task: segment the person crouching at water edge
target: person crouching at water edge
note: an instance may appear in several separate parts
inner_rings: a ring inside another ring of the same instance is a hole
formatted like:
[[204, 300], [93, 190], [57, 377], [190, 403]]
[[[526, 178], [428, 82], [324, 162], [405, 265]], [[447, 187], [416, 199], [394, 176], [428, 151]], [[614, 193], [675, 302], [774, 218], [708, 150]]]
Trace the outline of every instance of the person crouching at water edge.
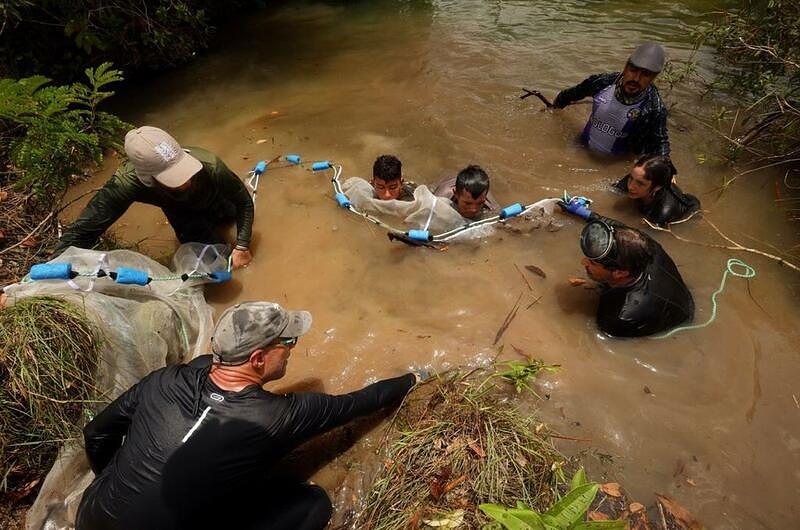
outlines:
[[667, 126], [667, 110], [653, 82], [665, 64], [665, 51], [660, 45], [649, 42], [639, 46], [629, 58], [623, 71], [592, 75], [576, 86], [561, 91], [554, 100], [553, 106], [560, 109], [589, 96], [593, 98], [592, 112], [581, 136], [582, 142], [594, 151], [614, 155], [632, 152], [639, 155], [654, 154], [669, 156], [670, 150]]
[[655, 155], [646, 155], [635, 162], [629, 174], [624, 177], [613, 186], [617, 189], [624, 192], [637, 203], [639, 209], [646, 219], [657, 226], [666, 227], [671, 224], [683, 222], [689, 219], [699, 211], [701, 207], [699, 199], [692, 195], [683, 193], [681, 189], [674, 183], [670, 163], [666, 157]]
[[84, 494], [77, 515], [76, 530], [160, 530], [243, 529], [298, 530], [323, 529], [328, 523], [332, 509], [328, 494], [318, 486], [273, 476], [272, 467], [277, 460], [311, 437], [387, 406], [397, 405], [420, 378], [412, 373], [377, 382], [353, 393], [336, 396], [319, 393], [275, 394], [261, 389], [265, 383], [283, 378], [296, 341], [310, 330], [312, 319], [307, 311], [289, 311], [271, 302], [244, 302], [224, 311], [212, 332], [212, 355], [200, 356], [188, 364], [165, 367], [148, 375], [101, 411], [84, 429], [85, 450], [96, 477]]
[[584, 257], [581, 262], [590, 278], [601, 284], [600, 300], [597, 312], [597, 323], [601, 330], [609, 335], [621, 337], [639, 337], [663, 332], [691, 320], [694, 315], [694, 305], [692, 296], [673, 261], [658, 243], [645, 234], [616, 221], [591, 212], [578, 197], [567, 203], [559, 203], [563, 210], [588, 221], [581, 234], [580, 244]]
[[500, 208], [499, 204], [489, 189], [490, 183], [488, 175], [479, 165], [469, 165], [458, 173], [456, 177], [445, 178], [437, 184], [434, 190], [434, 195], [450, 199], [452, 205], [462, 217], [468, 220], [477, 220]]
[[402, 174], [402, 163], [398, 158], [392, 155], [381, 155], [375, 161], [373, 165], [373, 177], [371, 181], [374, 191], [374, 198], [381, 200], [391, 200], [414, 201], [414, 191], [417, 186], [414, 182], [406, 181]]
[[219, 232], [221, 226], [235, 220], [237, 227], [236, 242], [231, 254], [232, 265], [235, 269], [248, 265], [253, 258], [249, 249], [254, 215], [253, 202], [242, 181], [216, 155], [197, 147], [182, 148], [174, 138], [160, 128], [144, 126], [127, 132], [125, 139], [125, 152], [128, 159], [90, 201], [75, 222], [70, 225], [55, 247], [54, 254], [58, 255], [70, 246], [92, 248], [101, 235], [135, 202], [147, 203], [161, 208], [180, 242], [225, 243]]

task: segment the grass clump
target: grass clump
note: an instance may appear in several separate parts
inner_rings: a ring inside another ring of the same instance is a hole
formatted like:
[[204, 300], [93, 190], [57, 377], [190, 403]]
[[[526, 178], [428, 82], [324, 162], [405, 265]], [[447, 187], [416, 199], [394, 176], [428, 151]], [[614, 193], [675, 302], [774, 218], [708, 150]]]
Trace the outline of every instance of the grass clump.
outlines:
[[42, 296], [23, 298], [0, 312], [0, 445], [0, 493], [14, 491], [44, 473], [50, 467], [62, 443], [78, 436], [85, 420], [85, 410], [91, 408], [98, 396], [94, 383], [99, 361], [98, 354], [99, 338], [82, 308], [58, 298]]
[[509, 399], [514, 396], [506, 385], [497, 385], [500, 381], [490, 369], [467, 372], [450, 372], [419, 386], [409, 395], [398, 413], [380, 450], [385, 460], [367, 495], [366, 505], [359, 515], [355, 527], [377, 530], [407, 528], [477, 528], [491, 520], [479, 511], [478, 506], [486, 502], [510, 505], [520, 502], [543, 511], [557, 499], [557, 484], [563, 480], [562, 467], [566, 460], [548, 440], [543, 424], [538, 424], [534, 418], [521, 412]]

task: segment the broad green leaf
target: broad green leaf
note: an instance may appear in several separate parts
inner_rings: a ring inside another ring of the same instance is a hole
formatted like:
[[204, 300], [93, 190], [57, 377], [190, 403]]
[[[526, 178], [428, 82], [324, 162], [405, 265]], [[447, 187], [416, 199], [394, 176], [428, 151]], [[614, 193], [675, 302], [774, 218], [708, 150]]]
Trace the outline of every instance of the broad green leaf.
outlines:
[[570, 486], [570, 491], [574, 490], [578, 487], [588, 483], [584, 468], [581, 466], [576, 472], [571, 481]]
[[626, 530], [626, 522], [621, 520], [604, 520], [602, 521], [597, 521], [579, 522], [572, 526], [571, 526], [569, 530]]
[[545, 513], [554, 519], [559, 527], [568, 528], [572, 525], [580, 520], [591, 504], [594, 499], [599, 488], [598, 483], [588, 483], [576, 488], [563, 497]]
[[501, 505], [493, 504], [483, 504], [478, 506], [485, 514], [501, 524], [508, 530], [547, 530], [536, 512], [526, 510], [510, 509]]

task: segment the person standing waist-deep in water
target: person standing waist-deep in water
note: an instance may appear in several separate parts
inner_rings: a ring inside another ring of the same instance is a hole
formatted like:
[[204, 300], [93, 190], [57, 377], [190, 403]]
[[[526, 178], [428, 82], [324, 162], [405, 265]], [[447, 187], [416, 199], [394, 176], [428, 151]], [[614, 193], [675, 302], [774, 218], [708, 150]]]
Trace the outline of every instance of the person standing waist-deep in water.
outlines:
[[587, 97], [593, 97], [592, 111], [581, 136], [582, 142], [594, 151], [614, 155], [625, 154], [631, 152], [638, 155], [655, 154], [670, 157], [670, 147], [667, 126], [667, 110], [653, 82], [664, 67], [666, 54], [660, 45], [650, 42], [640, 45], [629, 58], [622, 72], [615, 72], [592, 75], [577, 85], [562, 91], [555, 98], [553, 106], [560, 109]]
[[96, 244], [100, 236], [135, 202], [147, 203], [161, 208], [180, 242], [225, 243], [224, 239], [219, 232], [222, 225], [235, 220], [237, 227], [236, 242], [230, 255], [234, 269], [248, 265], [252, 259], [250, 244], [254, 214], [253, 202], [242, 181], [215, 155], [199, 147], [182, 148], [173, 137], [160, 128], [144, 126], [127, 132], [125, 139], [125, 152], [128, 159], [93, 197], [75, 222], [70, 225], [55, 247], [54, 254], [58, 255], [70, 246], [90, 248]]

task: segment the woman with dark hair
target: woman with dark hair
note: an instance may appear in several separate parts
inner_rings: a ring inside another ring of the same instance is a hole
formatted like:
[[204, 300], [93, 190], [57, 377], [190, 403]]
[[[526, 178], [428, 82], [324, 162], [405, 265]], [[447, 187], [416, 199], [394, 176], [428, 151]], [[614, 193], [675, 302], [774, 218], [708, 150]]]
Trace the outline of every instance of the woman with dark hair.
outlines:
[[673, 173], [670, 161], [665, 157], [657, 155], [646, 155], [635, 161], [631, 172], [613, 186], [619, 190], [627, 193], [628, 197], [635, 200], [645, 218], [654, 224], [665, 227], [670, 224], [683, 222], [689, 219], [700, 210], [700, 203], [696, 196], [683, 193], [677, 185], [672, 182]]

